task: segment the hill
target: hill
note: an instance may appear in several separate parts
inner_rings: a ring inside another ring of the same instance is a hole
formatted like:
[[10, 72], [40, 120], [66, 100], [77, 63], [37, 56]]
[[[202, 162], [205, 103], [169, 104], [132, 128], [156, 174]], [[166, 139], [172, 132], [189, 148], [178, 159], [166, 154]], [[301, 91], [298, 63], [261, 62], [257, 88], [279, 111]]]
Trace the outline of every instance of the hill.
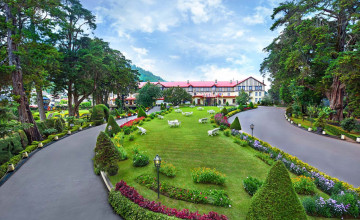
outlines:
[[155, 82], [159, 80], [162, 82], [166, 81], [160, 77], [155, 75], [151, 72], [143, 69], [142, 68], [135, 65], [131, 65], [131, 69], [136, 70], [140, 73], [140, 81], [143, 82], [148, 81]]

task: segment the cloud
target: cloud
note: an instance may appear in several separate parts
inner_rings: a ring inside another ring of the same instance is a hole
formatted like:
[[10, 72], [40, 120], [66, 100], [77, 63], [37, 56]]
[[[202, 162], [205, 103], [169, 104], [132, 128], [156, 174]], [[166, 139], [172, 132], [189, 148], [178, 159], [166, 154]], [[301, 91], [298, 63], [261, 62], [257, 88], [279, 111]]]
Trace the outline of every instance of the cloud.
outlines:
[[259, 6], [255, 8], [255, 12], [253, 15], [249, 16], [247, 16], [243, 19], [244, 23], [249, 25], [264, 24], [268, 16], [269, 18], [272, 13], [272, 9], [261, 6]]
[[176, 60], [180, 58], [180, 56], [176, 55], [169, 55], [170, 58]]
[[145, 48], [139, 48], [132, 46], [131, 46], [134, 51], [139, 55], [147, 55], [148, 54], [148, 50]]
[[195, 69], [199, 72], [197, 73], [203, 76], [203, 80], [209, 80], [209, 81], [217, 79], [221, 81], [232, 80], [232, 79], [239, 80], [244, 79], [249, 76], [254, 74], [254, 67], [250, 66], [245, 67], [241, 68], [221, 67], [218, 66], [214, 64], [210, 64], [212, 65], [207, 65], [199, 66]]
[[238, 59], [232, 58], [233, 57], [227, 58], [226, 57], [226, 61], [233, 64], [240, 65], [245, 65], [249, 63], [250, 61], [251, 60], [244, 55], [240, 55]]

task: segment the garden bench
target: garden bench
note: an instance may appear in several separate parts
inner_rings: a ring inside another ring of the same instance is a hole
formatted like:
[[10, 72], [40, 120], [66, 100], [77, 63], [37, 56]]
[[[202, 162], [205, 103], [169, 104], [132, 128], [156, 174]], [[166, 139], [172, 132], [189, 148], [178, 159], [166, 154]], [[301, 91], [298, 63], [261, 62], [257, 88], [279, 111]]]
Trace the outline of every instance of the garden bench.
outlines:
[[141, 135], [146, 134], [146, 129], [145, 129], [141, 127], [137, 126], [138, 130], [139, 128], [139, 133], [141, 133]]
[[208, 118], [201, 118], [200, 120], [199, 118], [199, 123], [207, 123]]
[[216, 128], [212, 130], [210, 130], [208, 131], [208, 135], [211, 136], [217, 135], [219, 130], [220, 130], [220, 128]]

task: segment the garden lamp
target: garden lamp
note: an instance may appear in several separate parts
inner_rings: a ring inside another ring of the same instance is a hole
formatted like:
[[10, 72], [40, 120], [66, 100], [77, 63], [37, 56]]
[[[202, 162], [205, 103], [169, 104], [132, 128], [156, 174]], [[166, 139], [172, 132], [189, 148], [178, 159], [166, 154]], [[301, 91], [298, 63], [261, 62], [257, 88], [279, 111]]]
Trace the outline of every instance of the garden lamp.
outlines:
[[158, 200], [159, 198], [160, 188], [159, 184], [160, 186], [159, 181], [159, 171], [161, 164], [161, 159], [159, 155], [156, 155], [155, 159], [154, 157], [154, 164], [157, 169], [157, 173], [158, 179], [157, 177], [158, 183]]
[[250, 127], [252, 131], [252, 138], [253, 136], [254, 124], [251, 124]]

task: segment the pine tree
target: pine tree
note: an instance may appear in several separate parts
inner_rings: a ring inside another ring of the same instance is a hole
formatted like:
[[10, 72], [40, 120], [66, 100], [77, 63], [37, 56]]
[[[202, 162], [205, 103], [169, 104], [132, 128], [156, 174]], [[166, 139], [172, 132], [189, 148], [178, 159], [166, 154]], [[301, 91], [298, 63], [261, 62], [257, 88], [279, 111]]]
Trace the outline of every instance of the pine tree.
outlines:
[[232, 123], [230, 127], [231, 129], [240, 130], [241, 130], [241, 125], [239, 120], [237, 116]]
[[[106, 127], [105, 132], [111, 136], [109, 137], [112, 137], [116, 135], [117, 133], [121, 131], [121, 128], [120, 127], [116, 122], [113, 116], [109, 116], [109, 118], [108, 123]], [[109, 126], [111, 126], [111, 131], [109, 130]]]

